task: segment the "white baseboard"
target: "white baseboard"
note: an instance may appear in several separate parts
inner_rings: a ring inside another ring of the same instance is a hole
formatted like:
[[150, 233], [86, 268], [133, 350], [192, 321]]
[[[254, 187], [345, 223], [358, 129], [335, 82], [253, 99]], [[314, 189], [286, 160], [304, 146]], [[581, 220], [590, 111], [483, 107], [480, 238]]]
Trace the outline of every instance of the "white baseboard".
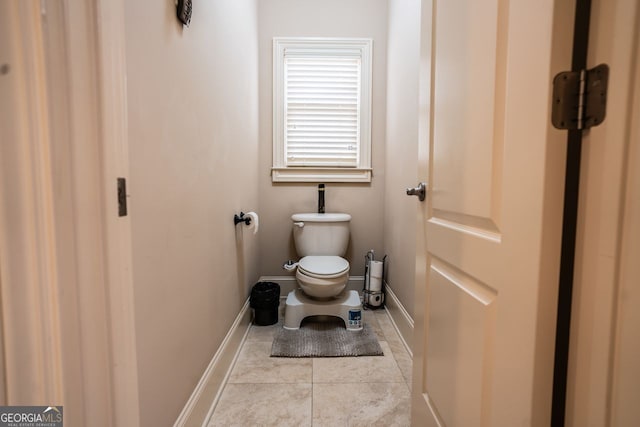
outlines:
[[[261, 276], [258, 281], [265, 281], [278, 283], [280, 286], [280, 293], [281, 297], [286, 295], [290, 292], [298, 287], [295, 276]], [[350, 276], [347, 285], [347, 290], [355, 290], [361, 293], [363, 287], [364, 281], [364, 276]]]
[[176, 421], [173, 427], [201, 426], [207, 424], [210, 418], [233, 366], [251, 325], [251, 311], [248, 298], [219, 348], [215, 354]]
[[403, 343], [409, 354], [413, 356], [412, 350], [414, 326], [414, 322], [412, 318], [406, 310], [389, 285], [385, 282], [385, 307], [394, 326], [398, 332]]

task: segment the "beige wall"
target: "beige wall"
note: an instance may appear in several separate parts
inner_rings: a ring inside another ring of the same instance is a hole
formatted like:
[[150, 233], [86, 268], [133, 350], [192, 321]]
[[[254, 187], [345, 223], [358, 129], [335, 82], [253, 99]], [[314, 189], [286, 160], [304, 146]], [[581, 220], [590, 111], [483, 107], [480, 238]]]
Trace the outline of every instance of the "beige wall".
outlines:
[[415, 252], [416, 244], [414, 224], [418, 198], [405, 196], [405, 188], [417, 185], [418, 125], [418, 95], [420, 24], [420, 2], [415, 0], [389, 0], [388, 19], [387, 86], [386, 148], [386, 163], [384, 221], [384, 251], [389, 257], [387, 276], [387, 282], [410, 315], [413, 315], [413, 304], [415, 269]]
[[130, 212], [132, 220], [135, 304], [141, 423], [145, 426], [167, 426], [174, 422], [241, 308], [257, 275], [257, 237], [247, 232], [237, 234], [232, 221], [235, 212], [258, 209], [258, 195], [256, 186], [258, 106], [257, 101], [257, 21], [255, 0], [238, 0], [223, 2], [194, 2], [192, 25], [185, 29], [176, 21], [174, 1], [139, 0], [127, 3], [126, 25], [129, 131], [131, 169], [130, 190]]
[[272, 38], [276, 36], [294, 36], [365, 37], [373, 39], [373, 65], [372, 152], [373, 175], [372, 184], [326, 184], [326, 212], [347, 212], [353, 216], [351, 227], [351, 242], [347, 255], [351, 262], [351, 275], [362, 275], [364, 268], [364, 256], [370, 248], [380, 253], [382, 249], [382, 229], [384, 178], [384, 156], [386, 77], [386, 0], [328, 0], [324, 1], [302, 0], [260, 0], [258, 17], [259, 39], [259, 91], [260, 113], [259, 164], [260, 216], [261, 224], [259, 272], [264, 275], [286, 275], [280, 266], [288, 259], [297, 259], [292, 243], [290, 214], [298, 212], [315, 212], [317, 208], [317, 184], [272, 184], [270, 174], [272, 163]]

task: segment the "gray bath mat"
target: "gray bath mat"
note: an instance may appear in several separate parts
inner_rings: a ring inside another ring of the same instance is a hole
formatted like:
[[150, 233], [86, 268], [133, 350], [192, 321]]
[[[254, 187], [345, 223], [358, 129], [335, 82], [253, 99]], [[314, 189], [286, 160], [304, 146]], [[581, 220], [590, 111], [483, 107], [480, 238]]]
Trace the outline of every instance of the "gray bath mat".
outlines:
[[321, 322], [304, 322], [299, 330], [287, 330], [282, 328], [276, 333], [273, 341], [271, 353], [271, 357], [336, 357], [359, 356], [382, 356], [383, 352], [375, 334], [366, 323], [361, 331], [350, 331], [346, 330], [342, 321], [337, 318], [337, 321], [330, 320]]

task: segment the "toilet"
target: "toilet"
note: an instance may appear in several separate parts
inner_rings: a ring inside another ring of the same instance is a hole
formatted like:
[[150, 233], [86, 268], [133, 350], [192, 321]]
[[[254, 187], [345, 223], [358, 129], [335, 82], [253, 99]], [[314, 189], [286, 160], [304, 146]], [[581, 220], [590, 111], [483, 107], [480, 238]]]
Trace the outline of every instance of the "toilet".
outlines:
[[283, 266], [288, 271], [294, 271], [299, 288], [289, 293], [286, 300], [284, 329], [298, 329], [303, 319], [310, 316], [331, 316], [343, 318], [346, 329], [353, 331], [362, 330], [361, 302], [357, 291], [345, 291], [349, 276], [350, 265], [348, 261], [341, 257], [345, 254], [349, 240], [349, 226], [351, 215], [344, 213], [300, 213], [292, 215], [294, 241], [297, 253], [301, 258], [297, 263], [289, 262]]

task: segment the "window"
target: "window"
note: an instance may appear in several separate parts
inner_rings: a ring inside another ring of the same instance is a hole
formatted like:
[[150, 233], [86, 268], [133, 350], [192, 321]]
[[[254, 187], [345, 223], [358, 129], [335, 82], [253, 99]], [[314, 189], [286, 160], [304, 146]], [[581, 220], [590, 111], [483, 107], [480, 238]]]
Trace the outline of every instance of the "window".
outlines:
[[273, 159], [272, 180], [278, 182], [371, 182], [371, 67], [372, 41], [367, 39], [292, 38], [274, 38], [274, 62]]

